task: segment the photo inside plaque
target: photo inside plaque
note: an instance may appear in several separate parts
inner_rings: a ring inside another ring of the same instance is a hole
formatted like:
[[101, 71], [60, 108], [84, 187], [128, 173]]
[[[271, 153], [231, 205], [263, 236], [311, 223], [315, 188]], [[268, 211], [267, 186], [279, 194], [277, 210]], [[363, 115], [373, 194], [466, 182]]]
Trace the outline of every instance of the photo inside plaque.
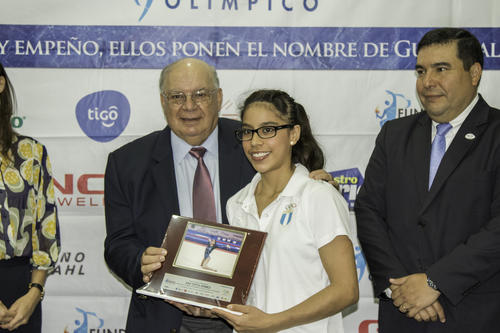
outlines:
[[229, 278], [232, 278], [238, 259], [246, 237], [246, 232], [230, 230], [193, 222], [187, 222], [181, 244], [174, 260], [173, 266], [186, 269]]

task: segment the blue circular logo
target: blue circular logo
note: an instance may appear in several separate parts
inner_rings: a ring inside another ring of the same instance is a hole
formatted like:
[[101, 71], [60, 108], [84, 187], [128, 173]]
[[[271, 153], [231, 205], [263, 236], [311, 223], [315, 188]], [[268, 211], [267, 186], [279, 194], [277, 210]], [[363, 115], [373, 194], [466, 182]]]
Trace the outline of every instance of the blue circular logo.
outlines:
[[96, 141], [101, 142], [107, 142], [112, 140], [119, 136], [126, 127], [130, 118], [130, 105], [125, 95], [117, 91], [109, 90], [99, 91], [85, 96], [76, 104], [76, 117], [80, 127], [87, 136]]

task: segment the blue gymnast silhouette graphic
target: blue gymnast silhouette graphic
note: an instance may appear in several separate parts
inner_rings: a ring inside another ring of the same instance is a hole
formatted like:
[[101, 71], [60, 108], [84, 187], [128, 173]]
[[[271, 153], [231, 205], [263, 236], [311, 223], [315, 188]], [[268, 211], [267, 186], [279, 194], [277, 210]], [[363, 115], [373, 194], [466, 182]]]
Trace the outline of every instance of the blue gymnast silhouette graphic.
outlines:
[[403, 108], [409, 108], [412, 102], [402, 94], [396, 94], [388, 90], [386, 90], [392, 100], [389, 99], [384, 102], [388, 107], [384, 109], [381, 115], [377, 107], [376, 111], [375, 109], [376, 116], [380, 121], [380, 126], [382, 127], [386, 121], [395, 119], [396, 117], [398, 97], [407, 103]]
[[104, 320], [100, 318], [93, 312], [88, 312], [83, 310], [79, 308], [75, 308], [77, 311], [81, 313], [83, 317], [83, 321], [81, 323], [79, 320], [75, 320], [75, 325], [81, 325], [77, 327], [73, 332], [74, 333], [88, 333], [88, 315], [93, 316], [99, 320], [99, 327], [96, 328], [102, 328], [103, 324], [104, 324]]
[[[144, 6], [144, 9], [139, 19], [140, 22], [147, 13], [153, 1], [154, 0], [146, 0], [146, 2]], [[141, 5], [139, 1], [139, 0], [135, 0], [135, 2], [138, 6], [142, 6]]]
[[361, 281], [362, 278], [364, 274], [366, 267], [366, 261], [360, 247], [356, 245], [355, 250], [355, 257], [356, 267], [358, 271], [359, 269], [358, 276], [358, 282]]

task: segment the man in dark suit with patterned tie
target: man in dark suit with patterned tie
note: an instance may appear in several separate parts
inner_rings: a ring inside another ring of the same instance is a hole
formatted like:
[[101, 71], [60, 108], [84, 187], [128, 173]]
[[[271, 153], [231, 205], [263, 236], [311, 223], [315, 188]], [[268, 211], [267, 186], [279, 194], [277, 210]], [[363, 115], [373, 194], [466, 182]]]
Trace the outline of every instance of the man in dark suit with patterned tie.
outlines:
[[359, 193], [355, 207], [359, 237], [369, 266], [376, 294], [379, 298], [379, 332], [495, 332], [499, 330], [500, 298], [500, 111], [489, 106], [477, 91], [483, 69], [483, 56], [480, 42], [466, 30], [454, 28], [434, 29], [424, 35], [417, 48], [416, 72], [417, 76], [416, 88], [425, 112], [385, 123], [377, 138], [376, 145], [367, 167], [364, 183]]
[[[227, 223], [225, 208], [227, 199], [249, 182], [254, 173], [234, 135], [234, 131], [240, 126], [239, 122], [218, 117], [223, 97], [215, 69], [201, 60], [186, 58], [164, 67], [160, 80], [160, 99], [168, 125], [164, 130], [154, 132], [125, 145], [109, 155], [105, 178], [105, 208], [107, 236], [105, 242], [105, 259], [110, 269], [135, 290], [149, 280], [152, 272], [158, 268], [165, 255], [160, 246], [172, 214], [197, 217]], [[219, 319], [197, 318], [183, 314], [179, 309], [160, 299], [146, 297], [133, 292], [129, 309], [126, 329], [128, 333], [143, 332], [178, 332], [182, 322], [184, 332], [233, 332], [229, 325]], [[213, 190], [207, 206], [200, 209], [211, 212], [204, 216], [196, 216], [196, 204], [203, 200], [197, 200], [193, 184], [197, 178], [198, 160], [210, 177], [207, 181]]]

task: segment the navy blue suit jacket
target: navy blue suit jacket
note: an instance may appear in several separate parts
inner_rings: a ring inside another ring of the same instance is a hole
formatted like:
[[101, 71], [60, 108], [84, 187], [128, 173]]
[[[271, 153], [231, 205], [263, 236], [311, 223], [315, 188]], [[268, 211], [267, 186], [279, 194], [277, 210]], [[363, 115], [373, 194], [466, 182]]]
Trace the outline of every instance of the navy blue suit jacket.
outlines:
[[[129, 143], [109, 154], [105, 177], [105, 211], [107, 235], [105, 241], [105, 260], [111, 270], [127, 284], [135, 289], [144, 285], [140, 268], [141, 255], [148, 246], [160, 246], [172, 214], [179, 214], [179, 209], [171, 143], [171, 129], [167, 126], [164, 130], [152, 133]], [[235, 139], [234, 130], [241, 125], [238, 121], [220, 118], [218, 124], [219, 166], [220, 196], [223, 222], [228, 224], [225, 207], [228, 199], [251, 180], [254, 171], [245, 156], [239, 142]], [[162, 300], [138, 295], [134, 290], [130, 303], [126, 329], [128, 333], [143, 332], [178, 332], [182, 318], [182, 312]]]
[[500, 315], [500, 111], [489, 106], [480, 95], [479, 100], [460, 128], [442, 160], [431, 188], [428, 190], [431, 138], [431, 120], [425, 112], [386, 123], [377, 138], [376, 145], [367, 167], [364, 183], [358, 195], [355, 207], [359, 239], [368, 263], [376, 295], [380, 295], [389, 285], [389, 277], [398, 277], [424, 272], [436, 283], [442, 293], [439, 299], [444, 308], [447, 319], [446, 323], [419, 323], [405, 316], [389, 301], [380, 300], [379, 323], [381, 332], [491, 332], [500, 330], [497, 322]]

